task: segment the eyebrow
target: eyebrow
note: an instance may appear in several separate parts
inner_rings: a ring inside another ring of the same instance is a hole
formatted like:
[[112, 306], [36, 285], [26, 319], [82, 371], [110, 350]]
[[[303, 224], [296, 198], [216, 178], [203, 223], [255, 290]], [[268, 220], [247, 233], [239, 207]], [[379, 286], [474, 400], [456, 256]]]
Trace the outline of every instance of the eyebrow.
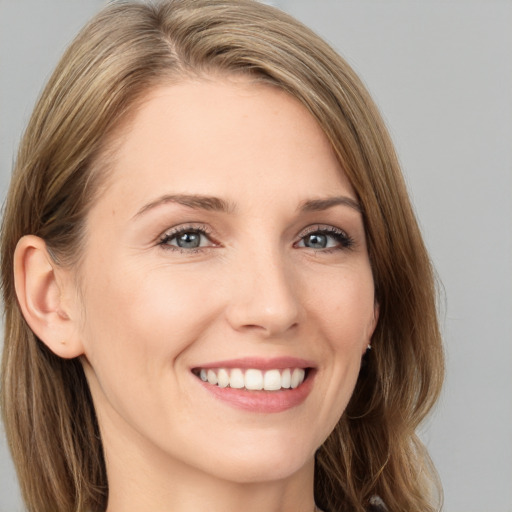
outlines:
[[[161, 205], [171, 203], [179, 204], [190, 208], [208, 211], [214, 211], [226, 213], [233, 213], [236, 209], [236, 205], [218, 197], [193, 194], [166, 194], [145, 205], [136, 213], [135, 217], [138, 217], [151, 210]], [[298, 210], [304, 212], [324, 211], [333, 207], [340, 205], [349, 207], [359, 212], [363, 212], [360, 204], [355, 200], [346, 196], [337, 196], [321, 199], [306, 200], [299, 205]]]
[[309, 200], [305, 201], [300, 204], [298, 209], [301, 211], [306, 212], [323, 211], [338, 205], [347, 206], [355, 210], [360, 213], [362, 213], [362, 208], [360, 204], [355, 200], [349, 197], [345, 196], [336, 196], [323, 199], [319, 199]]
[[235, 211], [235, 206], [232, 204], [218, 197], [198, 195], [194, 194], [190, 195], [186, 194], [174, 194], [170, 195], [164, 195], [142, 207], [135, 216], [135, 218], [163, 204], [174, 203], [182, 205], [190, 208], [208, 211], [215, 211], [229, 213]]

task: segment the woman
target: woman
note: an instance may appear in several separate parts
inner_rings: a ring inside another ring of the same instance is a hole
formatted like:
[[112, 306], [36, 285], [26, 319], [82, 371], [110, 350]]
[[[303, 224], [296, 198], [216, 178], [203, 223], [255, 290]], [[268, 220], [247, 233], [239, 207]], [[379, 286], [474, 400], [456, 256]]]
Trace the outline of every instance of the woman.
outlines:
[[167, 1], [155, 6], [128, 4], [108, 7], [89, 23], [69, 48], [42, 95], [22, 141], [3, 219], [2, 272], [6, 317], [2, 378], [2, 408], [6, 431], [27, 506], [32, 511], [227, 510], [308, 511], [378, 510], [436, 511], [436, 473], [414, 431], [436, 401], [442, 381], [443, 359], [436, 315], [433, 275], [390, 141], [376, 108], [358, 78], [343, 60], [308, 29], [281, 12], [253, 1]]

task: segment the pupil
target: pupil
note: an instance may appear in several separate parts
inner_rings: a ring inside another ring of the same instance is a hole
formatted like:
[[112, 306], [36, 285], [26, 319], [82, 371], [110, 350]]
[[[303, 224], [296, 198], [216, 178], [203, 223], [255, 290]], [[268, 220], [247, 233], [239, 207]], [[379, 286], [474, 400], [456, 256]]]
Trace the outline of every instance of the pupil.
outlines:
[[306, 245], [307, 245], [312, 248], [325, 248], [327, 243], [327, 239], [326, 235], [318, 234], [313, 234], [308, 236], [308, 240]]
[[177, 241], [177, 245], [182, 248], [195, 248], [199, 247], [200, 243], [200, 234], [189, 232], [191, 233], [184, 233], [178, 237]]

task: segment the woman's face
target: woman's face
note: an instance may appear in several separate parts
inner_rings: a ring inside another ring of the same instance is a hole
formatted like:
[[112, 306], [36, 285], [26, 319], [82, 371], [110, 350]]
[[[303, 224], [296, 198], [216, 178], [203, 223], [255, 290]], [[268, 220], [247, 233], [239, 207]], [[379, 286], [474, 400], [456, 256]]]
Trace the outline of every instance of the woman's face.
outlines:
[[299, 102], [273, 87], [236, 80], [192, 81], [153, 90], [121, 136], [108, 185], [88, 214], [84, 255], [80, 270], [82, 318], [77, 328], [84, 349], [83, 361], [97, 410], [109, 464], [129, 459], [200, 472], [239, 482], [281, 479], [312, 468], [313, 455], [341, 417], [354, 388], [363, 354], [375, 326], [374, 287], [358, 200], [317, 123]]

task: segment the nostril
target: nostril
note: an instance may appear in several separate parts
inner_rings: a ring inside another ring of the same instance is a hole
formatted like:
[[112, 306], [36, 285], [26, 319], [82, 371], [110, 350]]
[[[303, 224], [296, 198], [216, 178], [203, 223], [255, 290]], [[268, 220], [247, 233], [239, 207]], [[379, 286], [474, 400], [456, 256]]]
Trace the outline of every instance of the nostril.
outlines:
[[264, 272], [251, 272], [249, 276], [245, 276], [242, 282], [235, 282], [233, 292], [230, 296], [226, 312], [226, 316], [230, 325], [236, 330], [252, 331], [270, 336], [276, 336], [298, 326], [301, 307], [296, 293], [292, 285], [293, 281], [284, 275], [287, 271], [277, 264], [270, 264], [267, 260]]

